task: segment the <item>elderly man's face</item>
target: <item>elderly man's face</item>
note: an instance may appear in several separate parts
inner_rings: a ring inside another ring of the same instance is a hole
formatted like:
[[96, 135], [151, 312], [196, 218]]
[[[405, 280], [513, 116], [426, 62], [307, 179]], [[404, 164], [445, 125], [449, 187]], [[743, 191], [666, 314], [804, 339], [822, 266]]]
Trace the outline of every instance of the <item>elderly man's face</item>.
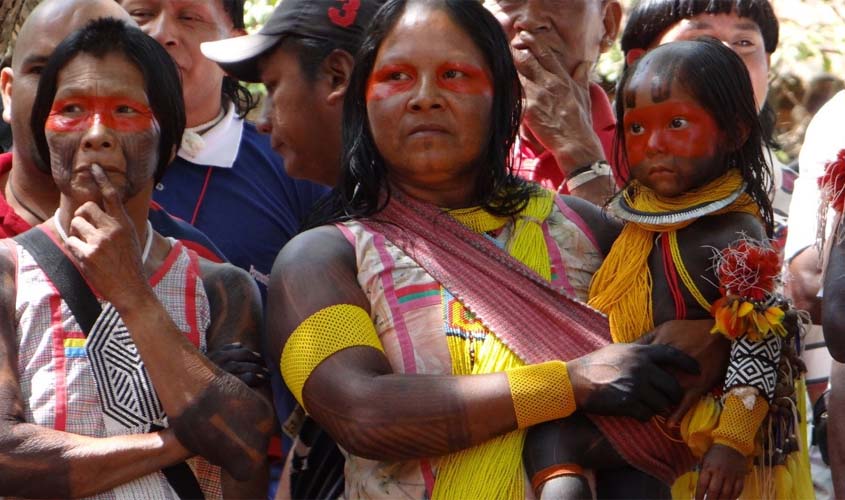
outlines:
[[3, 118], [11, 124], [16, 158], [26, 165], [35, 165], [45, 173], [50, 173], [50, 166], [42, 162], [38, 154], [30, 128], [31, 113], [37, 89], [41, 71], [50, 55], [64, 38], [91, 20], [102, 17], [112, 17], [128, 20], [128, 16], [113, 2], [99, 0], [95, 1], [85, 0], [85, 2], [57, 2], [40, 11], [36, 11], [35, 17], [28, 20], [16, 43], [12, 67], [5, 69], [1, 80], [4, 103]]
[[610, 45], [606, 41], [612, 42], [618, 28], [618, 21], [609, 36], [605, 18], [610, 4], [617, 4], [617, 0], [484, 0], [485, 7], [495, 15], [502, 25], [514, 50], [524, 49], [520, 41], [520, 32], [528, 32], [549, 48], [559, 59], [570, 75], [581, 62], [594, 63], [602, 51]]
[[53, 176], [60, 191], [79, 201], [99, 201], [100, 191], [91, 172], [93, 164], [100, 165], [125, 200], [151, 187], [158, 158], [159, 125], [150, 108], [143, 77], [138, 67], [121, 53], [111, 53], [102, 58], [81, 54], [73, 58], [58, 74], [56, 94], [45, 127]]
[[213, 119], [220, 110], [221, 89], [224, 73], [217, 64], [204, 57], [200, 50], [200, 44], [242, 34], [233, 28], [233, 23], [223, 8], [222, 0], [121, 0], [120, 3], [145, 33], [156, 39], [170, 54], [181, 73], [188, 126], [195, 126]]

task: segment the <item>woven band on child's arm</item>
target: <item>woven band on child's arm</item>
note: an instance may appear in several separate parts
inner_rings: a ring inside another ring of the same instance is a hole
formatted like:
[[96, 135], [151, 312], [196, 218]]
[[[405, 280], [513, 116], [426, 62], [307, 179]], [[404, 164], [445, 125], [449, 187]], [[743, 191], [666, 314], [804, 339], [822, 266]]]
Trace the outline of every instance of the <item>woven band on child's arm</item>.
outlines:
[[341, 304], [327, 307], [316, 312], [304, 320], [292, 333], [285, 344], [280, 363], [280, 367], [283, 378], [298, 402], [305, 407], [302, 397], [303, 388], [309, 376], [320, 363], [337, 352], [350, 347], [364, 346], [371, 347], [383, 352], [383, 348], [369, 315], [362, 307], [348, 304]]
[[576, 407], [573, 389], [570, 382], [567, 368], [565, 363], [561, 361], [550, 361], [535, 365], [530, 365], [512, 369], [506, 371], [508, 379], [518, 426], [521, 429], [543, 422], [566, 417], [573, 413]]
[[752, 455], [755, 450], [755, 441], [759, 428], [769, 411], [769, 405], [765, 399], [757, 395], [750, 410], [741, 397], [730, 393], [725, 399], [718, 426], [713, 432], [714, 444], [719, 444], [731, 447], [747, 457]]

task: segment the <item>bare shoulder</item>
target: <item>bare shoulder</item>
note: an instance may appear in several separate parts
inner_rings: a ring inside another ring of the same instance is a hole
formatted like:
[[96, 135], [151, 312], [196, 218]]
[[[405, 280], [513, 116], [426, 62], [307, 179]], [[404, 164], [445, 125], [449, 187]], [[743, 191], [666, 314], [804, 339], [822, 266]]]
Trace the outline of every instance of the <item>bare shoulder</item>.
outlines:
[[248, 272], [229, 263], [218, 263], [200, 258], [199, 263], [202, 281], [207, 292], [212, 292], [216, 295], [224, 294], [233, 296], [235, 298], [250, 298], [253, 294], [253, 290], [257, 295], [258, 291], [257, 286]]
[[732, 212], [728, 213], [703, 217], [690, 226], [689, 234], [685, 235], [692, 247], [703, 247], [717, 250], [721, 250], [730, 246], [742, 239], [748, 239], [762, 241], [766, 239], [765, 229], [762, 222], [754, 215], [742, 212]]
[[[295, 291], [299, 293], [285, 295], [300, 302], [313, 295], [324, 296], [329, 301], [337, 294], [325, 293], [335, 285], [343, 285], [353, 278], [357, 287], [357, 268], [354, 248], [337, 228], [330, 226], [322, 226], [302, 233], [293, 238], [278, 254], [271, 273], [270, 288], [277, 290], [281, 287], [288, 291]], [[342, 296], [344, 292], [338, 292]]]
[[600, 251], [605, 255], [607, 255], [613, 243], [621, 231], [622, 227], [622, 221], [612, 216], [604, 209], [586, 200], [573, 196], [563, 195], [559, 197], [569, 208], [582, 218], [586, 225], [592, 232], [600, 247]]
[[249, 348], [258, 351], [261, 346], [261, 318], [262, 314], [260, 294], [253, 278], [244, 270], [227, 263], [216, 263], [200, 258], [200, 269], [203, 285], [208, 299], [211, 321], [207, 334], [210, 351], [228, 343], [239, 342]]
[[319, 310], [338, 304], [353, 304], [369, 311], [369, 304], [357, 280], [357, 267], [354, 249], [337, 227], [323, 226], [302, 233], [293, 238], [278, 254], [271, 272], [268, 294], [266, 317], [267, 333], [270, 343], [271, 355], [278, 356], [289, 334], [304, 320]]
[[355, 263], [355, 253], [353, 247], [339, 229], [333, 226], [322, 226], [303, 232], [291, 239], [279, 253], [273, 267], [273, 276], [280, 278], [295, 278], [299, 273], [309, 271], [311, 266], [341, 263], [347, 265]]

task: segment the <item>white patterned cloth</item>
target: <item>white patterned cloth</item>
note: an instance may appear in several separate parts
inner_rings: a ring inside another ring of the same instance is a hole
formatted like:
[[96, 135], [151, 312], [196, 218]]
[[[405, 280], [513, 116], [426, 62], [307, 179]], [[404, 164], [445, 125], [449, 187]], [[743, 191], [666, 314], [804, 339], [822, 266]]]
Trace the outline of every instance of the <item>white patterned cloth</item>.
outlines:
[[[104, 311], [97, 323], [108, 322], [105, 333], [118, 333], [116, 340], [99, 334], [87, 339], [66, 303], [27, 250], [15, 243], [17, 264], [17, 294], [16, 303], [18, 366], [26, 422], [66, 432], [95, 437], [147, 432], [153, 422], [166, 427], [166, 420], [152, 384], [137, 375], [146, 371], [128, 332], [111, 305], [98, 297]], [[155, 293], [177, 326], [202, 353], [206, 352], [206, 332], [210, 321], [208, 300], [200, 278], [198, 257], [172, 239], [172, 249], [161, 267], [150, 280]], [[125, 499], [178, 499], [162, 473], [158, 472], [138, 479], [93, 497], [104, 500]], [[207, 499], [222, 498], [219, 468], [199, 457], [188, 460]], [[87, 348], [89, 343], [102, 341], [103, 348], [92, 360]], [[117, 396], [106, 404], [112, 417], [106, 415], [101, 395], [110, 391]], [[114, 416], [123, 414], [135, 418], [120, 423]], [[104, 371], [98, 378], [93, 365], [98, 363]], [[127, 391], [134, 382], [139, 382], [130, 396]], [[139, 402], [148, 405], [148, 412], [139, 407]], [[97, 387], [106, 381], [111, 385]]]

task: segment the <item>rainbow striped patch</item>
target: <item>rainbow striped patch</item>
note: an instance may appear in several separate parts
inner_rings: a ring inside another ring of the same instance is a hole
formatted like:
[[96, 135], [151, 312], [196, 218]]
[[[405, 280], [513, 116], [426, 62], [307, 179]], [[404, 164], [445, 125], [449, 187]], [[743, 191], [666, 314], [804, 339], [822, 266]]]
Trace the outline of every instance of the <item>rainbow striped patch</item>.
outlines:
[[82, 358], [86, 357], [85, 343], [87, 339], [83, 338], [65, 338], [63, 342], [64, 344], [64, 353], [66, 358]]

